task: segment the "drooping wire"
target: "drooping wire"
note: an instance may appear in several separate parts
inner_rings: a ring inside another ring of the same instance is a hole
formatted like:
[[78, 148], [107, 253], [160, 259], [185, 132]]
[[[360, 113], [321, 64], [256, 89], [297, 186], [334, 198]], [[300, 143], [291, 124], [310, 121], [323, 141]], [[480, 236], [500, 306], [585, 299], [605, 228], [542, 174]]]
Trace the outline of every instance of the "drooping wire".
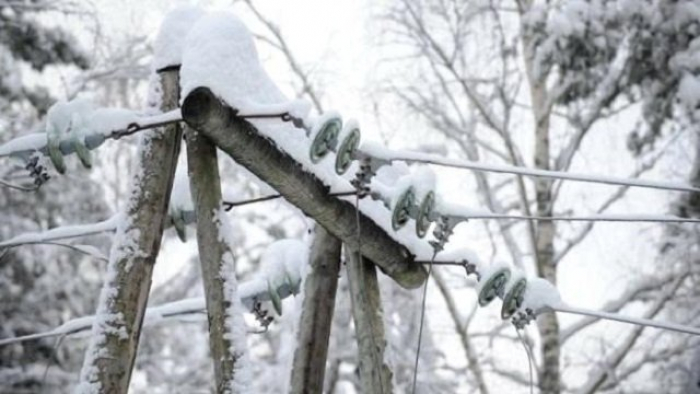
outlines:
[[531, 353], [530, 349], [527, 345], [522, 336], [519, 329], [515, 326], [515, 330], [518, 337], [525, 350], [528, 360], [530, 390], [530, 394], [534, 394], [534, 381], [533, 370], [534, 358]]
[[420, 321], [419, 326], [418, 341], [414, 365], [414, 370], [412, 386], [412, 393], [415, 394], [416, 390], [418, 369], [422, 338], [426, 305], [428, 285], [432, 271], [434, 261], [439, 250], [435, 249], [429, 264], [428, 268], [427, 277], [423, 289], [421, 305]]

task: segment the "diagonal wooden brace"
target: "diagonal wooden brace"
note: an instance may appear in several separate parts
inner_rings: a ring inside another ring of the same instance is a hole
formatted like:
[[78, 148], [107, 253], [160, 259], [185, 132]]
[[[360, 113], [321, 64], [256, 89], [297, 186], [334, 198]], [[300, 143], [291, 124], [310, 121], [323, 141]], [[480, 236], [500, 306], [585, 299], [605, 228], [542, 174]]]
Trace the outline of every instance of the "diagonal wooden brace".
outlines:
[[[316, 221], [350, 248], [356, 250], [358, 246], [355, 206], [349, 202], [329, 196], [329, 190], [318, 178], [302, 169], [300, 164], [285, 153], [276, 148], [270, 140], [260, 135], [252, 124], [237, 116], [235, 111], [224, 103], [207, 88], [201, 87], [190, 92], [183, 102], [182, 113], [185, 122], [208, 137], [223, 151], [258, 177], [274, 188], [290, 202]], [[419, 287], [427, 278], [427, 273], [422, 265], [414, 261], [414, 257], [407, 249], [392, 238], [381, 228], [369, 218], [360, 212], [362, 254], [403, 287], [410, 289]]]

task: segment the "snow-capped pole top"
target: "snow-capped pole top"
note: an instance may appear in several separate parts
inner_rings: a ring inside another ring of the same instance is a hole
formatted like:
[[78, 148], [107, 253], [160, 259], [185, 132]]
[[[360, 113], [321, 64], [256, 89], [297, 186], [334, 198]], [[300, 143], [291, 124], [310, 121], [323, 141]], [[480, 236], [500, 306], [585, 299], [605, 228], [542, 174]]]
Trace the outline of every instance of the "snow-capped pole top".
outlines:
[[298, 104], [287, 99], [261, 66], [252, 34], [241, 20], [233, 14], [224, 12], [206, 14], [197, 21], [187, 36], [182, 56], [181, 81], [182, 101], [192, 91], [199, 87], [206, 87], [230, 106], [242, 113], [253, 114], [261, 111], [268, 112], [269, 107], [287, 103], [293, 108], [288, 110], [298, 112]]
[[195, 24], [205, 13], [201, 8], [193, 6], [182, 6], [171, 10], [165, 17], [162, 23], [155, 41], [153, 67], [157, 71], [181, 65], [185, 38], [190, 30]]

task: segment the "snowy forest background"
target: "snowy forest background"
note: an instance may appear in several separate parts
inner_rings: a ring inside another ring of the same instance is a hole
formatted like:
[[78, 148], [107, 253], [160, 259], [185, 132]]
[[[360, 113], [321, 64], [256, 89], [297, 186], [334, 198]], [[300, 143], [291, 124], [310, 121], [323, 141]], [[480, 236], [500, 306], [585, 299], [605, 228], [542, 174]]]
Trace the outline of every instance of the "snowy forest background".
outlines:
[[[691, 0], [402, 0], [344, 2], [200, 1], [202, 6], [233, 11], [254, 31], [263, 65], [289, 97], [307, 98], [318, 113], [333, 108], [359, 120], [364, 134], [392, 148], [406, 148], [479, 161], [583, 173], [686, 181], [700, 186], [700, 123], [700, 4]], [[41, 128], [46, 111], [56, 100], [88, 95], [104, 107], [144, 108], [155, 35], [167, 11], [186, 2], [0, 0], [0, 143]], [[485, 262], [504, 260], [555, 283], [566, 301], [579, 306], [697, 326], [700, 301], [698, 290], [698, 233], [695, 225], [473, 221], [460, 227], [450, 244], [471, 249]], [[543, 393], [700, 393], [700, 350], [694, 337], [585, 318], [546, 314], [524, 331], [537, 363], [534, 385]], [[418, 378], [420, 393], [529, 392], [528, 358], [510, 323], [501, 321], [496, 308], [476, 309], [475, 281], [465, 277], [463, 269], [438, 267], [432, 272]], [[24, 245], [0, 251], [0, 339], [47, 331], [73, 318], [94, 314], [106, 263], [97, 253], [90, 255], [54, 245]], [[684, 217], [700, 217], [700, 201], [695, 195], [596, 185], [526, 180], [512, 176], [440, 170], [437, 189], [452, 200], [497, 212], [540, 215], [614, 213], [670, 213]], [[101, 147], [91, 172], [69, 159], [69, 170], [31, 193], [0, 187], [0, 241], [25, 232], [104, 220], [125, 207], [135, 163], [137, 138], [124, 138]], [[164, 322], [144, 329], [131, 385], [132, 392], [182, 393], [210, 392], [213, 373], [208, 353], [206, 315]], [[77, 382], [88, 338], [66, 336], [0, 347], [0, 393], [69, 393]], [[228, 215], [234, 229], [239, 283], [255, 275], [267, 244], [283, 238], [306, 239], [314, 223], [280, 200], [235, 209]], [[420, 318], [421, 291], [406, 291], [382, 275], [380, 280], [388, 345], [387, 353], [396, 392], [410, 391]], [[291, 297], [267, 331], [247, 334], [254, 375], [252, 393], [286, 393], [299, 303]], [[203, 294], [193, 237], [184, 245], [170, 228], [166, 233], [149, 302], [150, 306]], [[327, 393], [359, 393], [358, 362], [347, 287], [342, 269], [326, 374]], [[242, 199], [273, 192], [221, 154], [224, 194]], [[108, 254], [111, 238], [106, 234], [79, 240]], [[0, 180], [23, 175], [5, 158], [0, 164]], [[257, 330], [259, 322], [247, 315], [247, 326]]]

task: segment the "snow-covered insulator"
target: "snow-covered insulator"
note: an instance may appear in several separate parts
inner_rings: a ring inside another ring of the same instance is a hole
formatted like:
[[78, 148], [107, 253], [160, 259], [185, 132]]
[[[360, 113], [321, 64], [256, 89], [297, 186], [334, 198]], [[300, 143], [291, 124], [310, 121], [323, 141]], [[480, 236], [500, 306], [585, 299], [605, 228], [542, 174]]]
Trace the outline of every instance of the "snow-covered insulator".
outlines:
[[394, 231], [397, 231], [407, 223], [410, 217], [411, 210], [413, 207], [415, 200], [415, 193], [413, 187], [408, 187], [404, 192], [400, 194], [393, 205], [392, 218], [392, 227]]
[[361, 138], [360, 130], [355, 122], [348, 122], [341, 133], [340, 144], [336, 153], [335, 169], [337, 174], [340, 175], [344, 174], [348, 169], [352, 163], [355, 152], [359, 146]]
[[480, 278], [484, 281], [478, 296], [478, 301], [480, 306], [484, 306], [488, 304], [497, 297], [503, 295], [506, 284], [510, 278], [511, 273], [509, 268], [503, 267], [495, 270], [487, 276]]
[[419, 207], [416, 219], [416, 233], [419, 238], [423, 238], [427, 233], [430, 227], [431, 223], [431, 219], [435, 205], [435, 195], [433, 191], [429, 191], [423, 198]]
[[278, 295], [277, 289], [273, 286], [269, 280], [267, 281], [268, 293], [269, 297], [272, 304], [277, 314], [281, 316], [282, 314], [282, 301], [279, 294]]
[[70, 141], [73, 148], [80, 161], [85, 168], [92, 169], [92, 162], [91, 155], [89, 150], [86, 146], [84, 142], [83, 138], [72, 132]]
[[182, 210], [171, 210], [170, 213], [171, 221], [178, 237], [184, 244], [187, 241], [186, 228], [187, 223]]
[[513, 316], [518, 309], [523, 305], [524, 297], [527, 286], [527, 280], [523, 276], [515, 280], [513, 284], [509, 284], [504, 296], [501, 314], [502, 319], [506, 320]]
[[61, 139], [60, 130], [54, 127], [50, 127], [47, 131], [47, 151], [49, 155], [50, 159], [52, 163], [56, 169], [60, 174], [64, 174], [66, 170], [66, 167], [62, 152], [61, 153], [60, 147]]
[[311, 135], [312, 141], [310, 149], [310, 158], [313, 164], [317, 163], [331, 151], [335, 151], [338, 143], [338, 136], [342, 128], [342, 119], [339, 117], [331, 117], [313, 127]]

